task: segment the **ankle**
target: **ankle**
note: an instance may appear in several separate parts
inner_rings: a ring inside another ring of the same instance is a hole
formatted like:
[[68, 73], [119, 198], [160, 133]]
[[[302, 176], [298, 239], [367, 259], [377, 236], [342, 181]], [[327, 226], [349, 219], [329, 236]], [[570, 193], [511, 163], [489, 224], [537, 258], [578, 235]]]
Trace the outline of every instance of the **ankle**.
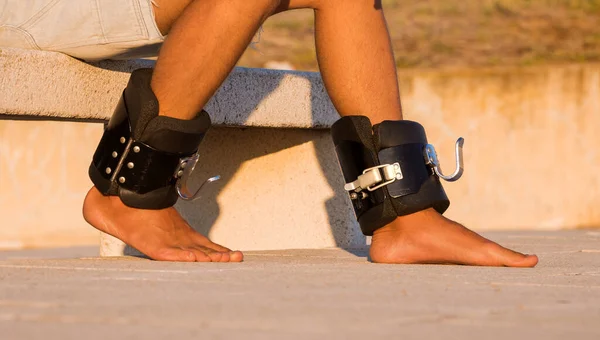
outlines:
[[409, 226], [402, 217], [398, 217], [397, 219], [386, 225], [374, 231], [371, 240], [372, 244], [378, 242], [383, 239], [396, 239], [403, 236], [403, 235], [407, 235], [409, 230]]
[[374, 232], [375, 233], [383, 231], [390, 231], [394, 230], [398, 231], [406, 229], [409, 226], [417, 224], [422, 224], [427, 220], [433, 218], [432, 214], [439, 214], [432, 208], [420, 211], [410, 214], [402, 216], [398, 216], [395, 220]]
[[398, 218], [397, 219], [386, 225], [382, 227], [381, 227], [373, 232], [373, 238], [377, 238], [380, 235], [386, 234], [392, 232], [396, 233], [397, 232], [402, 232], [406, 229], [405, 224], [401, 222], [403, 221]]

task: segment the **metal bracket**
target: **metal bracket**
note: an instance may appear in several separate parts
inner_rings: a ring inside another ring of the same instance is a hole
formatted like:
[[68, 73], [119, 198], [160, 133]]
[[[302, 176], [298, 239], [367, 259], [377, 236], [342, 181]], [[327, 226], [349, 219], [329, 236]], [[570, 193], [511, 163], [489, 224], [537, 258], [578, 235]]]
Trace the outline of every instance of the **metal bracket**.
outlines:
[[456, 168], [454, 172], [449, 176], [443, 175], [436, 151], [434, 146], [428, 143], [425, 148], [425, 156], [426, 164], [430, 165], [433, 169], [436, 175], [445, 180], [449, 182], [458, 181], [456, 180], [460, 179], [464, 171], [463, 156], [463, 152], [464, 138], [460, 137], [457, 141], [455, 145]]
[[199, 155], [197, 153], [193, 156], [181, 159], [179, 164], [176, 170], [174, 175], [177, 179], [176, 188], [178, 194], [183, 200], [190, 201], [194, 200], [200, 197], [200, 193], [206, 184], [214, 182], [220, 179], [220, 176], [216, 176], [209, 178], [201, 184], [199, 188], [195, 190], [191, 190], [188, 184], [192, 174], [199, 159]]
[[[358, 193], [365, 189], [369, 191], [373, 191], [390, 184], [397, 180], [403, 179], [403, 175], [399, 163], [395, 163], [393, 164], [386, 164], [366, 169], [363, 172], [354, 182], [348, 183], [343, 187], [347, 191], [351, 191], [355, 193]], [[358, 198], [358, 195], [353, 195], [352, 197]]]

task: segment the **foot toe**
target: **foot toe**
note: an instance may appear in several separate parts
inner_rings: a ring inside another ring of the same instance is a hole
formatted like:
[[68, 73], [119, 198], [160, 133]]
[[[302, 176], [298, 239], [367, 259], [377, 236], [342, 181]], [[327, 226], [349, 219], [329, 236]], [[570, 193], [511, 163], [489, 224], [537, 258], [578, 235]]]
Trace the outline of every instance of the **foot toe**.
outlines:
[[193, 262], [197, 261], [197, 257], [195, 253], [189, 250], [169, 248], [157, 251], [156, 254], [150, 255], [148, 256], [154, 260], [161, 261], [184, 262]]
[[199, 249], [195, 248], [189, 248], [188, 250], [194, 254], [195, 256], [196, 262], [212, 262], [212, 260], [210, 256], [203, 251]]
[[243, 253], [239, 251], [233, 251], [229, 253], [230, 257], [230, 262], [242, 262], [244, 258]]
[[230, 253], [228, 252], [221, 252], [221, 257], [220, 262], [230, 262]]
[[535, 255], [523, 255], [522, 259], [514, 260], [509, 265], [509, 266], [514, 267], [535, 267], [539, 261], [538, 257]]
[[232, 251], [231, 250], [225, 247], [212, 242], [204, 246], [212, 249], [218, 252], [224, 253], [228, 253]]
[[225, 247], [215, 243], [211, 241], [206, 237], [196, 232], [193, 236], [194, 243], [201, 247], [205, 247], [220, 252], [231, 252], [231, 250]]
[[537, 256], [533, 255], [526, 255], [521, 253], [501, 246], [495, 243], [490, 243], [488, 247], [488, 251], [487, 253], [491, 255], [490, 258], [495, 258], [500, 266], [515, 267], [534, 267], [538, 262]]
[[204, 248], [203, 246], [203, 250], [213, 263], [214, 262], [222, 262], [223, 257], [223, 253], [215, 251], [209, 248]]

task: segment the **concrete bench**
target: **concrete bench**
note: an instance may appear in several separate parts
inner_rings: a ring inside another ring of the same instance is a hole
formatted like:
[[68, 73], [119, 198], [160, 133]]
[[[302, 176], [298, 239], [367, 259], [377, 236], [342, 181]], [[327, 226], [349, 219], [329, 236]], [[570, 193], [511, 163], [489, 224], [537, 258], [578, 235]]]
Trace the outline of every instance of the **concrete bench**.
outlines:
[[[296, 248], [342, 246], [357, 246], [365, 242], [352, 218], [352, 212], [341, 189], [343, 185], [326, 128], [339, 117], [329, 100], [317, 73], [291, 72], [237, 68], [207, 106], [216, 128], [212, 129], [202, 146], [203, 162], [197, 172], [198, 180], [220, 173], [222, 179], [205, 192], [205, 198], [191, 203], [179, 203], [178, 207], [194, 227], [217, 240], [235, 248], [248, 249]], [[4, 215], [21, 230], [6, 246], [34, 246], [47, 243], [58, 244], [83, 240], [85, 224], [80, 215], [81, 202], [90, 183], [86, 175], [88, 163], [102, 131], [102, 122], [109, 119], [132, 70], [142, 67], [151, 67], [154, 62], [141, 60], [125, 62], [105, 61], [90, 65], [57, 53], [5, 49], [0, 51], [0, 111], [6, 120], [0, 123], [12, 133], [3, 136], [3, 186], [0, 201]], [[120, 254], [123, 245], [102, 234], [102, 253], [106, 255]]]
[[[465, 137], [466, 174], [463, 180], [445, 186], [453, 203], [447, 215], [479, 230], [500, 229], [550, 229], [600, 226], [600, 180], [595, 171], [600, 164], [600, 154], [592, 147], [600, 143], [596, 127], [600, 126], [600, 67], [594, 64], [545, 68], [483, 70], [477, 73], [459, 72], [403, 72], [400, 76], [406, 118], [420, 121], [426, 126], [431, 143], [435, 144], [443, 164], [450, 168], [453, 163], [453, 144], [458, 135]], [[324, 89], [318, 73], [295, 72], [237, 68], [207, 106], [215, 125], [200, 148], [204, 162], [197, 173], [198, 181], [216, 173], [224, 178], [205, 192], [204, 198], [192, 203], [179, 203], [177, 207], [195, 228], [217, 241], [237, 249], [270, 249], [348, 247], [364, 246], [365, 240], [354, 220], [327, 129], [338, 117]], [[91, 184], [87, 177], [87, 167], [102, 130], [102, 122], [109, 118], [131, 71], [152, 65], [151, 61], [84, 63], [60, 54], [46, 52], [0, 49], [0, 214], [0, 248], [85, 244], [97, 241], [97, 234], [85, 224], [80, 213], [82, 199]], [[103, 235], [101, 249], [103, 255], [117, 255], [123, 253], [123, 244]]]

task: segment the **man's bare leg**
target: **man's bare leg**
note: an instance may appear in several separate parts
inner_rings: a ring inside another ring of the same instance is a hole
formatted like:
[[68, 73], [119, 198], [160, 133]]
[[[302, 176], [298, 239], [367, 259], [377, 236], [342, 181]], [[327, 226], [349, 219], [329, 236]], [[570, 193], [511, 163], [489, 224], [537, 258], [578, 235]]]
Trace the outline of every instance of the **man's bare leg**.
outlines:
[[[264, 0], [251, 1], [241, 0], [222, 1], [218, 0], [172, 0], [160, 2], [160, 8], [155, 8], [157, 23], [163, 34], [169, 34], [158, 58], [151, 85], [159, 101], [159, 114], [182, 119], [191, 119], [201, 110], [228, 75], [262, 23], [275, 9], [280, 1]], [[213, 243], [193, 230], [174, 208], [159, 210], [144, 210], [127, 207], [115, 196], [104, 197], [97, 189], [92, 187], [84, 203], [84, 216], [91, 225], [118, 238], [156, 260], [216, 262], [241, 261], [243, 257], [241, 252], [232, 252], [228, 249]]]
[[[312, 0], [316, 5], [316, 42], [320, 69], [329, 94], [340, 115], [367, 115], [375, 125], [384, 120], [401, 120], [402, 115], [395, 64], [389, 37], [380, 1], [372, 0], [349, 1], [323, 0]], [[370, 254], [373, 261], [383, 263], [448, 263], [474, 265], [528, 267], [535, 266], [539, 260], [535, 255], [524, 255], [502, 247], [495, 243], [444, 217], [431, 208], [414, 214], [398, 218], [392, 223], [376, 231], [372, 239]]]
[[[251, 41], [261, 25], [275, 10], [280, 0], [230, 0], [226, 1], [212, 0], [188, 0], [189, 4], [169, 31], [169, 37], [162, 47], [152, 80], [152, 87], [160, 102], [160, 114], [185, 119], [191, 118], [203, 108], [231, 71]], [[157, 8], [155, 12], [159, 15], [163, 9]]]

